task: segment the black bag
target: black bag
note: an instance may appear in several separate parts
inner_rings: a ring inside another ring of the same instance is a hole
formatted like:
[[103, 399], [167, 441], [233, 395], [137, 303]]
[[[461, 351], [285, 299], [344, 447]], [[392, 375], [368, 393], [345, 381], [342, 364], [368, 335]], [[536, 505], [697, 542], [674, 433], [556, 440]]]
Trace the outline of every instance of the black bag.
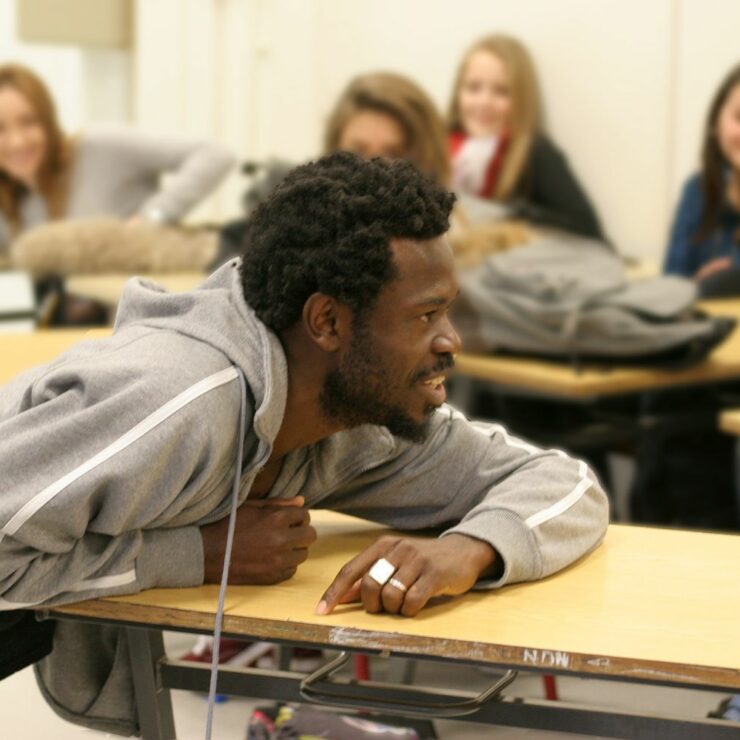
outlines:
[[29, 610], [14, 610], [0, 613], [0, 642], [2, 646], [0, 653], [0, 680], [36, 662], [50, 653], [53, 646], [53, 636], [55, 624], [53, 620], [38, 621], [34, 612]]

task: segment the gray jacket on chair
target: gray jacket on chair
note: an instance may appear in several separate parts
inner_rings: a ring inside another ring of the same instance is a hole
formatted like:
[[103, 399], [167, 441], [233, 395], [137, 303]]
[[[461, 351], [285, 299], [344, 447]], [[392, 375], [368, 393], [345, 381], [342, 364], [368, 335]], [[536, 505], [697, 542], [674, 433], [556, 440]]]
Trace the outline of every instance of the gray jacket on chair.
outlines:
[[[244, 373], [248, 387], [247, 430], [240, 499], [244, 502], [282, 424], [287, 392], [286, 358], [279, 339], [258, 320], [242, 296], [237, 262], [232, 260], [191, 293], [169, 294], [146, 280], [134, 279], [127, 285], [113, 336], [80, 344], [47, 365], [26, 372], [0, 390], [0, 609], [63, 603], [156, 587], [196, 586], [203, 582], [203, 554], [199, 526], [227, 516], [234, 470], [240, 397], [236, 366]], [[544, 577], [568, 565], [601, 543], [608, 521], [607, 497], [586, 465], [557, 450], [541, 450], [510, 436], [500, 425], [471, 422], [447, 405], [434, 412], [431, 435], [420, 445], [394, 438], [387, 429], [368, 425], [343, 432], [288, 455], [269, 497], [304, 496], [308, 507], [335, 509], [403, 529], [438, 527], [484, 540], [496, 549], [506, 565], [500, 580], [479, 584], [487, 588]], [[62, 716], [104, 730], [128, 735], [137, 728], [125, 640], [115, 628], [60, 622], [53, 652], [38, 669], [45, 696]]]

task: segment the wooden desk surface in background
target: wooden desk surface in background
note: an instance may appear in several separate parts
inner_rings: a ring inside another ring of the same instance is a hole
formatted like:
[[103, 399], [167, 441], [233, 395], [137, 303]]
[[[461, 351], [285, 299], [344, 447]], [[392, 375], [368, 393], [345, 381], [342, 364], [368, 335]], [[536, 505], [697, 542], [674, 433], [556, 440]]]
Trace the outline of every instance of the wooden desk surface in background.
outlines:
[[[576, 373], [567, 365], [562, 363], [492, 355], [459, 355], [456, 369], [462, 375], [526, 391], [566, 398], [585, 399], [602, 395], [615, 394], [690, 384], [703, 383], [740, 378], [740, 327], [705, 361], [685, 371], [668, 371], [611, 367], [598, 368], [591, 364], [580, 373]], [[0, 365], [0, 382], [5, 382], [19, 371], [48, 360], [84, 337], [86, 330], [51, 330], [28, 335], [0, 335]], [[114, 275], [97, 275], [71, 278], [67, 281], [67, 289], [113, 306], [117, 303], [128, 276]], [[205, 277], [196, 273], [146, 276], [172, 291], [191, 290]], [[740, 317], [740, 300], [706, 302], [702, 307], [710, 313]], [[38, 337], [20, 340], [12, 358], [5, 349], [11, 337]]]
[[719, 426], [721, 430], [733, 435], [740, 436], [740, 409], [730, 409], [732, 410], [723, 411], [720, 416]]
[[[65, 280], [65, 288], [69, 293], [83, 296], [97, 301], [111, 308], [117, 306], [125, 285], [132, 276], [116, 274], [71, 276]], [[165, 273], [161, 274], [149, 274], [140, 276], [162, 285], [168, 292], [182, 292], [191, 290], [204, 281], [207, 276], [202, 273]]]
[[[740, 378], [740, 325], [705, 361], [689, 369], [680, 371], [665, 371], [652, 369], [608, 367], [599, 368], [593, 364], [588, 364], [582, 372], [576, 373], [565, 363], [490, 355], [459, 355], [456, 368], [459, 374], [501, 385], [536, 393], [574, 399], [584, 399], [603, 395], [624, 393], [676, 386], [703, 383]], [[736, 317], [740, 321], [740, 299], [706, 302], [700, 306], [710, 314]]]
[[6, 383], [18, 374], [37, 365], [48, 362], [75, 344], [91, 336], [90, 328], [78, 329], [43, 330], [24, 334], [0, 334], [0, 384]]
[[[313, 512], [321, 536], [294, 579], [273, 587], [230, 587], [226, 599], [224, 632], [269, 640], [283, 640], [412, 655], [498, 663], [528, 668], [551, 668], [572, 673], [740, 688], [740, 643], [737, 639], [740, 613], [740, 536], [622, 526], [611, 526], [604, 545], [564, 572], [539, 582], [509, 586], [501, 590], [476, 593], [429, 607], [414, 619], [365, 613], [356, 605], [344, 605], [328, 617], [317, 617], [312, 610], [339, 567], [384, 531], [376, 525], [329, 512]], [[103, 599], [57, 608], [53, 611], [109, 620], [208, 631], [213, 627], [217, 593], [216, 585], [190, 589], [152, 590], [131, 596]]]

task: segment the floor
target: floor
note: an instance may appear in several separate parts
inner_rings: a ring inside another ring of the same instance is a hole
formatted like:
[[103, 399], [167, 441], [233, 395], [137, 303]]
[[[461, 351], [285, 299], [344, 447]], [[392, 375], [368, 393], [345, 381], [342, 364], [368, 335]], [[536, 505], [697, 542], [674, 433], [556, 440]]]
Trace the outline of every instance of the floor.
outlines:
[[[603, 682], [584, 679], [558, 677], [557, 685], [560, 698], [565, 701], [656, 713], [691, 718], [703, 717], [717, 705], [723, 695], [710, 692], [671, 689], [616, 682]], [[39, 693], [31, 669], [26, 669], [0, 683], [0, 702], [3, 730], [0, 734], [4, 740], [93, 740], [111, 736], [77, 727], [58, 718], [44, 702]], [[435, 726], [438, 737], [447, 740], [469, 740], [487, 738], [500, 740], [575, 740], [586, 736], [508, 728], [493, 728], [458, 722], [438, 721]], [[421, 684], [482, 689], [496, 678], [477, 669], [435, 665], [420, 661], [416, 681]], [[203, 740], [207, 705], [204, 696], [187, 692], [172, 692], [178, 740]], [[254, 704], [246, 700], [233, 698], [216, 706], [213, 737], [219, 740], [245, 739], [247, 720]], [[540, 676], [529, 674], [520, 677], [508, 691], [519, 696], [543, 698], [543, 685]], [[166, 639], [168, 654], [178, 655], [190, 649], [193, 640], [186, 635], [170, 634]], [[373, 663], [374, 677], [382, 680], [383, 665]]]

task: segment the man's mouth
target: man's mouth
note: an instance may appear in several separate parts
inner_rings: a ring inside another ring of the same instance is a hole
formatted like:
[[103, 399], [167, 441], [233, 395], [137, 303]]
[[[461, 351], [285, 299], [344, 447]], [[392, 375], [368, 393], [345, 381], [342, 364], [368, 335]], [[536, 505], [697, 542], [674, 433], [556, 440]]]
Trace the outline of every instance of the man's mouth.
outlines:
[[440, 375], [431, 378], [422, 382], [423, 384], [431, 387], [436, 387], [443, 384], [446, 379], [446, 375]]
[[424, 380], [420, 383], [429, 399], [430, 405], [438, 406], [444, 403], [446, 399], [446, 390], [444, 386], [446, 375], [442, 374]]

